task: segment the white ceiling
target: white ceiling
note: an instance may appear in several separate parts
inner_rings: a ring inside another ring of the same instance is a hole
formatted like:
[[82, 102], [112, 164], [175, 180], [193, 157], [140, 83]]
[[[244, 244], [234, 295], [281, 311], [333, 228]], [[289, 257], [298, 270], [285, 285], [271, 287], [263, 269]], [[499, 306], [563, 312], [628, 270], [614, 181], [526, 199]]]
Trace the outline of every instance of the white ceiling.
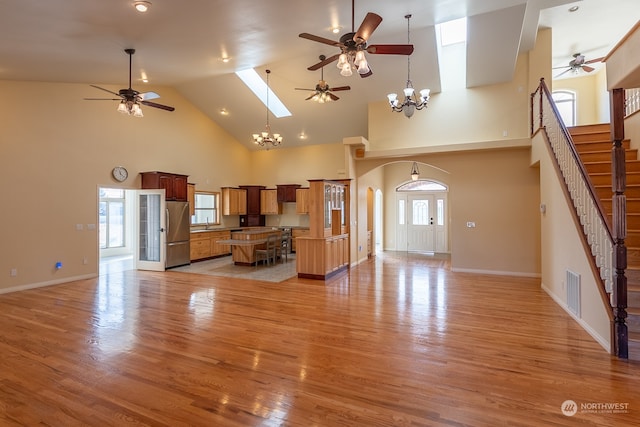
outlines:
[[[334, 40], [351, 30], [351, 2], [347, 0], [233, 0], [154, 0], [147, 14], [136, 13], [130, 0], [0, 0], [0, 79], [96, 84], [116, 91], [128, 86], [128, 59], [123, 49], [136, 48], [133, 60], [133, 88], [145, 92], [140, 73], [145, 72], [152, 85], [172, 86], [237, 139], [252, 149], [251, 134], [264, 129], [266, 108], [235, 76], [234, 71], [254, 67], [262, 76], [267, 68], [271, 70], [270, 85], [292, 113], [291, 117], [270, 120], [273, 131], [283, 134], [287, 146], [341, 142], [344, 136], [367, 136], [367, 106], [369, 102], [384, 101], [388, 92], [400, 92], [406, 83], [407, 57], [391, 55], [367, 55], [374, 74], [370, 78], [342, 77], [333, 63], [324, 68], [324, 76], [330, 86], [351, 86], [352, 90], [337, 93], [341, 100], [323, 105], [304, 100], [309, 94], [294, 87], [313, 88], [320, 78], [320, 71], [307, 71], [307, 67], [319, 61], [317, 56], [338, 54], [337, 48], [297, 37], [302, 31]], [[440, 83], [434, 25], [468, 15], [467, 86], [478, 86], [511, 80], [517, 54], [533, 48], [538, 26], [553, 27], [553, 66], [563, 66], [578, 52], [590, 59], [605, 55], [640, 18], [639, 0], [394, 0], [357, 0], [354, 19], [356, 29], [368, 11], [377, 13], [384, 19], [369, 40], [369, 44], [403, 44], [407, 42], [406, 14], [411, 14], [411, 42], [415, 47], [411, 60], [411, 77], [415, 88], [429, 87], [434, 94], [440, 92]], [[102, 93], [88, 86], [86, 97], [101, 97]], [[145, 107], [145, 114], [173, 114], [168, 112]], [[339, 34], [333, 35], [328, 28], [337, 25], [343, 27]], [[305, 142], [296, 138], [302, 131], [309, 136]], [[568, 8], [574, 4], [581, 8], [570, 14]], [[223, 107], [229, 111], [228, 117], [218, 114]], [[219, 60], [223, 56], [232, 57], [228, 64]]]

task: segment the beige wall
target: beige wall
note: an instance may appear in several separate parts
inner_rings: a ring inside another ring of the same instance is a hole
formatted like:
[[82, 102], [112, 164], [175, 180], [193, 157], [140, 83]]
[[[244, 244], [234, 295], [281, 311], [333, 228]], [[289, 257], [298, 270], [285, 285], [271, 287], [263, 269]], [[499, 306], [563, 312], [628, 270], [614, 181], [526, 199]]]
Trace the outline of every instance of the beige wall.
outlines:
[[[308, 179], [345, 179], [345, 161], [344, 146], [340, 143], [335, 144], [317, 145], [289, 148], [284, 145], [276, 149], [257, 151], [251, 153], [250, 164], [245, 169], [247, 177], [233, 185], [247, 184], [264, 185], [270, 188], [275, 188], [279, 184], [299, 184], [305, 187], [309, 186]], [[270, 226], [309, 226], [309, 215], [296, 214], [295, 203], [283, 203], [283, 215], [266, 215], [265, 225]]]
[[[382, 168], [384, 187], [384, 249], [396, 250], [396, 206], [395, 188], [408, 180], [412, 161], [419, 161], [420, 177], [440, 182], [449, 187], [449, 206], [451, 266], [453, 270], [473, 272], [537, 277], [540, 273], [539, 202], [538, 171], [529, 167], [529, 148], [500, 149], [471, 152], [439, 153], [412, 157], [410, 161], [391, 161], [382, 159], [362, 160], [359, 165], [365, 178]], [[476, 223], [476, 228], [466, 228], [468, 220]]]
[[[0, 111], [1, 123], [0, 166], [3, 172], [2, 190], [4, 201], [0, 220], [3, 242], [0, 246], [0, 293], [3, 289], [62, 282], [70, 278], [95, 276], [98, 271], [98, 252], [97, 231], [88, 228], [97, 225], [97, 202], [98, 186], [140, 188], [138, 172], [156, 170], [187, 174], [199, 189], [211, 191], [243, 181], [251, 153], [169, 87], [148, 88], [162, 94], [161, 103], [176, 106], [175, 113], [144, 107], [145, 117], [140, 119], [121, 115], [116, 112], [117, 103], [106, 101], [84, 101], [84, 97], [100, 96], [95, 89], [83, 84], [58, 84], [0, 81]], [[123, 165], [129, 170], [130, 178], [123, 184], [116, 183], [110, 176], [114, 165]], [[10, 277], [10, 269], [17, 269], [17, 277]], [[56, 271], [54, 267], [59, 260], [64, 267]], [[79, 223], [83, 230], [75, 229]]]
[[564, 90], [572, 91], [576, 93], [576, 125], [603, 123], [609, 122], [608, 107], [609, 109], [608, 96], [606, 89], [606, 73], [603, 68], [599, 71], [579, 77], [557, 80], [553, 82], [553, 91]]
[[483, 141], [507, 141], [529, 137], [529, 120], [528, 55], [519, 55], [514, 78], [510, 83], [443, 92], [432, 96], [427, 110], [417, 111], [409, 120], [401, 113], [391, 113], [387, 101], [371, 103], [369, 107], [369, 139], [371, 151], [395, 150], [405, 148], [448, 146]]
[[606, 350], [610, 351], [611, 337], [611, 325], [606, 307], [603, 303], [586, 252], [582, 250], [581, 231], [573, 220], [569, 205], [562, 189], [563, 184], [556, 173], [544, 138], [539, 134], [533, 139], [532, 162], [538, 165], [540, 170], [540, 200], [546, 207], [545, 213], [540, 215], [540, 222], [542, 253], [542, 286], [549, 295], [572, 316], [567, 308], [566, 285], [566, 271], [569, 270], [581, 276], [581, 317], [576, 319]]
[[[357, 230], [355, 246], [356, 257], [352, 259], [352, 264], [355, 262], [360, 262], [367, 258], [366, 246], [367, 244], [367, 192], [370, 188], [374, 194], [374, 209], [375, 207], [375, 192], [380, 189], [383, 194], [383, 201], [390, 197], [394, 197], [393, 193], [387, 193], [385, 186], [385, 169], [380, 167], [363, 174], [358, 178], [357, 193], [357, 204], [359, 211], [357, 225]], [[376, 238], [374, 225], [372, 225], [373, 233], [373, 242]], [[372, 215], [373, 223], [377, 220], [375, 215]]]

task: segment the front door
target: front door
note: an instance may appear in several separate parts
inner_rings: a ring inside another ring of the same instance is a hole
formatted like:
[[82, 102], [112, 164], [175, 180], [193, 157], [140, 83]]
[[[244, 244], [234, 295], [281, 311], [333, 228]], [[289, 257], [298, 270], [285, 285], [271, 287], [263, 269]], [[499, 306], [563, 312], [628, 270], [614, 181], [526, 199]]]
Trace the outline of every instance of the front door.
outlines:
[[434, 252], [435, 248], [434, 241], [434, 199], [432, 195], [420, 194], [409, 194], [407, 202], [407, 250], [421, 252]]
[[403, 250], [421, 252], [433, 252], [444, 253], [448, 252], [448, 233], [447, 192], [397, 192], [397, 209], [396, 244], [397, 250]]
[[166, 242], [165, 231], [166, 227], [165, 202], [165, 194], [164, 190], [141, 190], [137, 192], [137, 221], [138, 227], [137, 236], [136, 255], [135, 259], [136, 265], [136, 269], [159, 271], [164, 271], [166, 264]]

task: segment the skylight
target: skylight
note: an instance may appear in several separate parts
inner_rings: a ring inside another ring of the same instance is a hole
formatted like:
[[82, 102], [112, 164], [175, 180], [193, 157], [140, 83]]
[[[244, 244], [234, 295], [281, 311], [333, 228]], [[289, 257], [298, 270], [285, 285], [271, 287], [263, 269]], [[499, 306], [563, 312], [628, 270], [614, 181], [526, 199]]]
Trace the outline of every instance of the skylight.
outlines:
[[467, 37], [467, 21], [466, 17], [446, 22], [439, 24], [441, 40], [441, 46], [447, 46], [459, 43], [466, 43]]
[[[247, 70], [237, 71], [236, 74], [269, 109], [274, 116], [278, 118], [292, 116], [291, 112], [286, 107], [272, 90], [268, 88], [266, 83], [258, 74], [254, 69], [245, 69]], [[269, 102], [267, 106], [267, 89], [269, 92]]]

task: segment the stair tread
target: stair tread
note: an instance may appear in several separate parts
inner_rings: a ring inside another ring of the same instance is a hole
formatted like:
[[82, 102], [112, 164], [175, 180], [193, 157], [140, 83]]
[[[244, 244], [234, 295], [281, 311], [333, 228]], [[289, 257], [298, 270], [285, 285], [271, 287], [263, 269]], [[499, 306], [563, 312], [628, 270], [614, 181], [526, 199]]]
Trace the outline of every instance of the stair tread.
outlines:
[[640, 341], [640, 333], [638, 332], [628, 332], [628, 339], [631, 341]]

